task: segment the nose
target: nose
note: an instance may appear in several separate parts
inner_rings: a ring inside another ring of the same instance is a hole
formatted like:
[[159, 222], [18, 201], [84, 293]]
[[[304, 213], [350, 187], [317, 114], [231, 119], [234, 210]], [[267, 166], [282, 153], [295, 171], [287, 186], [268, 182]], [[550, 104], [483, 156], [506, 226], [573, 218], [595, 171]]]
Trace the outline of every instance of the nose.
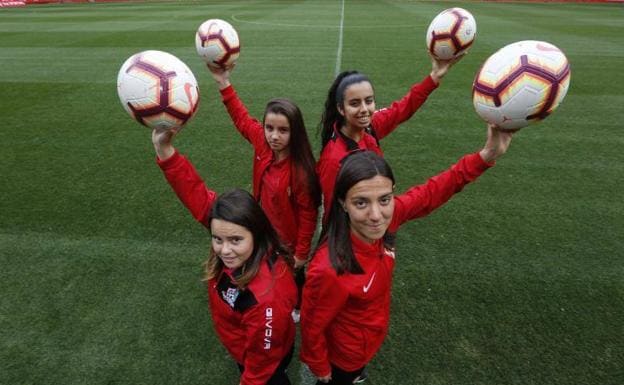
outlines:
[[369, 220], [373, 222], [377, 222], [381, 221], [383, 217], [380, 205], [378, 204], [372, 204], [370, 208], [369, 216]]
[[228, 242], [224, 242], [221, 246], [221, 250], [220, 254], [223, 255], [227, 255], [230, 253], [231, 249], [231, 247], [229, 243]]

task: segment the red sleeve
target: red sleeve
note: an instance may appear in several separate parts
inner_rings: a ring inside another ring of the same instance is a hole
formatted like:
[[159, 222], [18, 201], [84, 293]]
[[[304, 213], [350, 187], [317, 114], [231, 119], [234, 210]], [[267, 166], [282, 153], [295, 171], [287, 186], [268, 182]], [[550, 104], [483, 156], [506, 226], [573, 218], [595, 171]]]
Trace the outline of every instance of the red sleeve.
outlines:
[[424, 184], [412, 187], [406, 193], [396, 197], [395, 210], [395, 214], [392, 223], [398, 227], [405, 222], [418, 217], [422, 217], [427, 215], [444, 204], [456, 193], [460, 192], [465, 185], [475, 180], [495, 163], [486, 163], [477, 152], [464, 156], [447, 170], [429, 179]]
[[410, 118], [420, 107], [427, 99], [431, 92], [439, 86], [428, 75], [421, 83], [417, 83], [412, 86], [410, 90], [401, 100], [393, 102], [390, 107], [378, 110], [373, 115], [371, 124], [374, 129], [378, 139], [381, 139], [391, 133], [397, 126]]
[[297, 236], [294, 253], [301, 259], [307, 259], [310, 253], [311, 243], [316, 228], [318, 212], [318, 208], [315, 204], [313, 197], [310, 195], [307, 181], [301, 180], [295, 184], [294, 191], [294, 197], [295, 211], [298, 217], [298, 223]]
[[232, 85], [220, 91], [222, 98], [222, 100], [235, 126], [241, 135], [254, 146], [254, 148], [264, 145], [265, 141], [264, 134], [264, 129], [261, 122], [251, 117], [245, 105], [239, 98]]
[[[331, 373], [331, 366], [328, 357], [328, 350], [325, 332], [327, 328], [345, 304], [348, 298], [348, 292], [339, 284], [335, 271], [330, 267], [325, 269], [312, 267], [306, 274], [306, 280], [303, 290], [301, 312], [301, 341], [300, 355], [301, 359], [317, 377], [324, 376]], [[317, 253], [313, 258], [322, 258]]]
[[163, 161], [157, 158], [157, 163], [162, 170], [167, 180], [180, 200], [187, 208], [196, 220], [208, 228], [207, 218], [214, 202], [217, 198], [217, 194], [206, 186], [201, 178], [191, 163], [183, 156], [176, 151], [172, 156]]
[[251, 308], [244, 314], [242, 322], [244, 326], [247, 339], [243, 364], [245, 368], [240, 381], [242, 385], [265, 385], [291, 347], [292, 341], [288, 338], [292, 320], [290, 312], [283, 306], [266, 303]]

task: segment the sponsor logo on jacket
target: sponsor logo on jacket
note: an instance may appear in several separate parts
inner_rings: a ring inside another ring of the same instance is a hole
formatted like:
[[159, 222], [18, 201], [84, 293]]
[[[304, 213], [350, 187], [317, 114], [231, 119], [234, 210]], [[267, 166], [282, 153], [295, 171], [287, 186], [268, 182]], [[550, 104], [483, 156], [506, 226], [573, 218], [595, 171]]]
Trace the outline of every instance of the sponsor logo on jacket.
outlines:
[[265, 309], [265, 322], [264, 345], [264, 349], [268, 351], [271, 347], [272, 335], [272, 329], [273, 331], [272, 324], [273, 320], [272, 309], [271, 307]]

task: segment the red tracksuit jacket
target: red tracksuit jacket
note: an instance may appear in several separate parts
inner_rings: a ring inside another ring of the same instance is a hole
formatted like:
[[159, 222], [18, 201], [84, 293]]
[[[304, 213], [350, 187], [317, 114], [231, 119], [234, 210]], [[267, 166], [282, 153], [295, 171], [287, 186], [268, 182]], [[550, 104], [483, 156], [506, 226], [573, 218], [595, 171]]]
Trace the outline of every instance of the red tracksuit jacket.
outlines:
[[[207, 287], [210, 307], [215, 329], [220, 340], [235, 360], [246, 368], [239, 381], [244, 385], [265, 385], [281, 361], [293, 346], [295, 337], [295, 325], [290, 315], [297, 301], [297, 291], [292, 272], [282, 259], [275, 260], [266, 256], [258, 273], [243, 291], [232, 283], [232, 277], [238, 275], [236, 271], [224, 271], [218, 279], [208, 280]], [[208, 189], [190, 162], [177, 152], [171, 157], [163, 161], [157, 160], [168, 181], [181, 201], [198, 221], [207, 226], [209, 213], [217, 195], [214, 191]]]
[[324, 221], [327, 217], [334, 189], [335, 181], [341, 164], [341, 160], [351, 152], [358, 149], [371, 150], [382, 156], [383, 154], [378, 142], [393, 131], [397, 126], [410, 118], [426, 100], [430, 93], [438, 87], [429, 75], [420, 83], [414, 84], [409, 91], [401, 100], [393, 102], [390, 107], [375, 111], [372, 117], [370, 132], [365, 132], [358, 143], [341, 133], [336, 126], [333, 135], [323, 149], [317, 163], [316, 170], [319, 177], [323, 195]]
[[[351, 239], [354, 254], [365, 274], [345, 273], [339, 276], [331, 265], [327, 243], [323, 244], [316, 252], [308, 268], [301, 310], [301, 325], [302, 337], [301, 360], [308, 365], [315, 375], [322, 376], [331, 372], [330, 363], [346, 371], [353, 371], [363, 367], [370, 361], [379, 349], [388, 331], [391, 284], [395, 258], [395, 251], [386, 249], [382, 239], [370, 244], [359, 239], [352, 232]], [[388, 233], [394, 234], [402, 224], [412, 219], [425, 216], [445, 203], [468, 183], [474, 180], [493, 164], [484, 163], [479, 153], [464, 156], [449, 169], [430, 179], [425, 183], [411, 188], [405, 194], [395, 197], [395, 207]]]
[[298, 258], [305, 259], [309, 256], [312, 238], [316, 227], [318, 209], [308, 191], [306, 179], [295, 180], [291, 158], [275, 163], [272, 150], [266, 141], [262, 123], [250, 116], [245, 106], [238, 97], [233, 87], [229, 86], [221, 91], [222, 100], [236, 127], [243, 137], [252, 144], [254, 149], [253, 174], [253, 195], [260, 203], [279, 236], [293, 251]]

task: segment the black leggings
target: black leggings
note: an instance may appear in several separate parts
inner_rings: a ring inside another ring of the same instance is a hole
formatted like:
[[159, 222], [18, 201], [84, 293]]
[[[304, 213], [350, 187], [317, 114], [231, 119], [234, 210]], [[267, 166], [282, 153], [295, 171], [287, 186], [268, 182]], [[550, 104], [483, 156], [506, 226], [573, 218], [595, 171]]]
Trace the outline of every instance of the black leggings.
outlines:
[[332, 364], [331, 363], [332, 371], [332, 379], [328, 383], [324, 383], [319, 380], [315, 385], [352, 385], [354, 380], [361, 374], [365, 367], [363, 367], [354, 371], [350, 372], [345, 371], [339, 368]]
[[[271, 377], [265, 385], [292, 385], [288, 377], [287, 372], [288, 367], [293, 355], [294, 349], [294, 344], [290, 351], [282, 360]], [[241, 374], [245, 371], [244, 366], [240, 364], [237, 364]]]

